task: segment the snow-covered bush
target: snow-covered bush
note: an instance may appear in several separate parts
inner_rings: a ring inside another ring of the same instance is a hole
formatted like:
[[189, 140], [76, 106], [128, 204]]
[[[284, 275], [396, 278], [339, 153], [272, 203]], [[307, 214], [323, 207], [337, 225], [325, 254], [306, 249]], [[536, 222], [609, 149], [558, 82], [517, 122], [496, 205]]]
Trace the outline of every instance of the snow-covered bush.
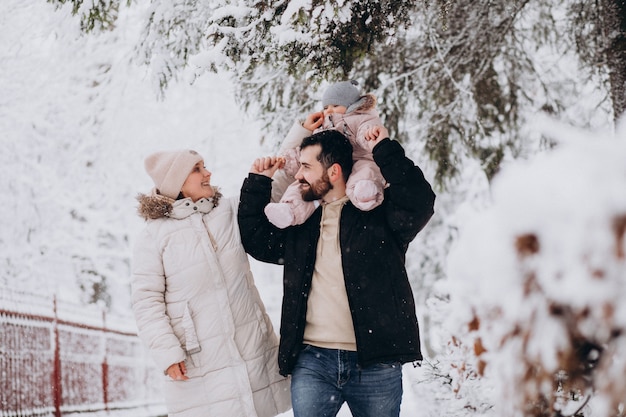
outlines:
[[[449, 258], [449, 290], [451, 294], [451, 328], [455, 329], [453, 349], [466, 352], [467, 362], [455, 365], [457, 390], [474, 377], [489, 380], [497, 390], [495, 397], [497, 416], [541, 416], [590, 415], [600, 417], [621, 415], [626, 394], [626, 288], [626, 131], [623, 125], [617, 135], [577, 131], [538, 120], [544, 132], [557, 140], [556, 148], [527, 162], [517, 162], [505, 167], [494, 180], [492, 187], [493, 205], [464, 227]], [[589, 398], [591, 407], [584, 407]]]

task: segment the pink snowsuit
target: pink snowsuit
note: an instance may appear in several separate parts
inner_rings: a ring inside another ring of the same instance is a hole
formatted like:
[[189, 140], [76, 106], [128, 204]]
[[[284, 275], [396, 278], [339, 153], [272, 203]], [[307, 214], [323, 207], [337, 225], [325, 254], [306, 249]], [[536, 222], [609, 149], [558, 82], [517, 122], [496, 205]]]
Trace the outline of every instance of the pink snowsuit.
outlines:
[[[375, 107], [375, 98], [368, 94], [364, 103], [357, 109], [347, 114], [333, 113], [325, 117], [323, 125], [312, 133], [330, 129], [335, 129], [344, 134], [349, 140], [353, 147], [353, 155], [354, 165], [346, 185], [346, 193], [352, 203], [361, 210], [368, 211], [382, 204], [386, 182], [373, 158], [364, 134], [373, 126], [382, 125]], [[286, 190], [279, 203], [271, 203], [264, 209], [269, 220], [280, 229], [293, 225], [302, 224], [313, 212], [320, 203], [303, 201], [300, 191], [300, 183], [296, 180]], [[286, 167], [292, 167], [291, 171], [296, 168], [294, 172], [286, 172], [293, 177], [299, 167], [299, 148], [287, 150], [284, 155], [287, 160]]]

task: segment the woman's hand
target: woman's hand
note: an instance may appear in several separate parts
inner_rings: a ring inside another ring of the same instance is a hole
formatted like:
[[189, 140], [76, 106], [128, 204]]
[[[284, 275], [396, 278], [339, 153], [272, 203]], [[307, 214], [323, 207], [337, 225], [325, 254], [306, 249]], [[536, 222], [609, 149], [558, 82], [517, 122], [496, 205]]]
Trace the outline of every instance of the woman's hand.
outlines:
[[180, 381], [188, 380], [189, 379], [186, 375], [187, 372], [185, 362], [180, 362], [172, 365], [167, 368], [166, 372], [169, 377], [173, 380]]
[[305, 120], [302, 124], [303, 127], [308, 130], [313, 131], [321, 126], [323, 122], [324, 118], [324, 113], [322, 112], [316, 112], [308, 115]]

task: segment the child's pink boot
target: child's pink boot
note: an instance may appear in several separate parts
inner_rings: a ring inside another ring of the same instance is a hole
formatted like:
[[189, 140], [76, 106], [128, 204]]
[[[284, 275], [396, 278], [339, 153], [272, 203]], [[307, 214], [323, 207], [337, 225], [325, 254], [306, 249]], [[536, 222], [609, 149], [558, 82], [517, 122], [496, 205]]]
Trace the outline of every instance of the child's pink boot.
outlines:
[[291, 205], [288, 203], [268, 203], [264, 209], [264, 211], [269, 221], [277, 227], [283, 229], [293, 224], [294, 220], [294, 216]]
[[379, 205], [381, 201], [378, 201], [381, 191], [374, 181], [365, 179], [359, 181], [355, 184], [353, 192], [352, 203], [359, 209], [363, 211], [367, 211], [372, 209]]

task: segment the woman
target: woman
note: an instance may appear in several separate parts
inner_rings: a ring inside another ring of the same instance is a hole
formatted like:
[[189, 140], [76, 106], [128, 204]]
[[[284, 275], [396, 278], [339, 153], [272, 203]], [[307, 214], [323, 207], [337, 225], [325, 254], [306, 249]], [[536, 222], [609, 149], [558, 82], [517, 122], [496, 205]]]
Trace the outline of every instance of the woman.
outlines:
[[165, 402], [170, 416], [183, 417], [216, 416], [271, 417], [290, 409], [289, 381], [279, 375], [277, 364], [278, 339], [254, 283], [247, 256], [242, 246], [236, 217], [238, 200], [221, 198], [219, 191], [210, 184], [211, 173], [204, 167], [203, 158], [194, 150], [155, 152], [145, 160], [145, 169], [156, 185], [149, 195], [139, 195], [139, 213], [148, 223], [136, 241], [133, 260], [132, 305], [140, 337], [147, 346], [158, 367], [167, 375], [165, 386]]

